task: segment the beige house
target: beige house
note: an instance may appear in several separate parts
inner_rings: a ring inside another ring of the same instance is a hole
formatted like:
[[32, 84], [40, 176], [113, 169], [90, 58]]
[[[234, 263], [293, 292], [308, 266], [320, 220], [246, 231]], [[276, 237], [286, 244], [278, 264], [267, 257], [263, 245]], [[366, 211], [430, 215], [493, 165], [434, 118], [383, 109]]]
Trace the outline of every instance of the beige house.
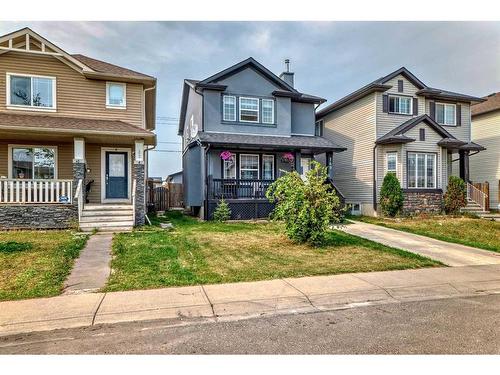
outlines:
[[500, 93], [494, 93], [484, 98], [485, 102], [477, 104], [472, 107], [472, 139], [486, 147], [486, 151], [482, 152], [478, 155], [471, 159], [471, 177], [474, 182], [489, 182], [489, 197], [491, 209], [500, 209], [500, 194], [499, 190], [500, 178]]
[[59, 228], [77, 224], [83, 229], [125, 229], [144, 222], [145, 208], [144, 182], [147, 174], [147, 149], [156, 144], [155, 127], [156, 78], [81, 55], [71, 55], [28, 28], [17, 31], [0, 37], [0, 228]]
[[[467, 95], [430, 87], [425, 84], [408, 70], [403, 67], [359, 89], [317, 112], [315, 118], [324, 129], [324, 136], [347, 148], [345, 152], [334, 154], [333, 181], [343, 195], [353, 214], [377, 215], [380, 188], [386, 173], [394, 173], [398, 178], [405, 195], [404, 208], [405, 213], [436, 212], [441, 211], [443, 194], [446, 190], [449, 175], [455, 173], [469, 182], [469, 156], [485, 148], [470, 141], [470, 105], [483, 100]], [[470, 196], [475, 196], [474, 187], [469, 184]]]

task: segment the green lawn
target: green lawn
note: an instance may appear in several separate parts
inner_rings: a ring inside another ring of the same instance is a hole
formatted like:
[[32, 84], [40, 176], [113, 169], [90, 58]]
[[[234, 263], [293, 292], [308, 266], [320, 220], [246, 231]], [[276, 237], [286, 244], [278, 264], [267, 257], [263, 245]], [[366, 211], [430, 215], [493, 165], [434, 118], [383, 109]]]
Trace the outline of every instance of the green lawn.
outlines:
[[[315, 248], [290, 242], [282, 233], [278, 224], [265, 222], [255, 223], [234, 222], [222, 224], [211, 222], [201, 222], [177, 213], [168, 213], [168, 219], [176, 226], [173, 231], [165, 231], [157, 228], [129, 233], [122, 233], [115, 236], [113, 244], [114, 258], [112, 262], [113, 271], [105, 290], [111, 291], [202, 284], [262, 280], [275, 278], [388, 270], [440, 266], [438, 262], [400, 250], [391, 248], [338, 231], [329, 232], [327, 247]], [[161, 220], [168, 220], [164, 218], [155, 220], [156, 225]]]
[[424, 218], [414, 218], [388, 219], [369, 217], [357, 217], [353, 219], [384, 226], [395, 229], [426, 236], [448, 242], [457, 243], [470, 246], [493, 251], [500, 252], [500, 222], [490, 221], [482, 219], [466, 217], [455, 217], [439, 216]]
[[68, 231], [56, 230], [58, 231], [18, 231], [0, 232], [0, 300], [11, 300], [28, 298], [52, 296], [60, 294], [64, 280], [70, 272], [74, 261], [85, 244], [87, 236]]

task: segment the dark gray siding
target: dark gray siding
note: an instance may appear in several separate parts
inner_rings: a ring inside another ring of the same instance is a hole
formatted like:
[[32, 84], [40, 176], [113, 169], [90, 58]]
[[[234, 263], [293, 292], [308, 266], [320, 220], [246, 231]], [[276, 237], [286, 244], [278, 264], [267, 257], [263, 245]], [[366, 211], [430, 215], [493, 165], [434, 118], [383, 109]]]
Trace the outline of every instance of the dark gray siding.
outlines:
[[198, 146], [194, 146], [194, 147], [187, 149], [183, 156], [183, 181], [185, 205], [189, 207], [196, 206], [202, 206], [203, 200], [203, 152], [202, 148]]
[[314, 135], [315, 114], [314, 105], [315, 104], [307, 103], [291, 102], [291, 130], [292, 134]]

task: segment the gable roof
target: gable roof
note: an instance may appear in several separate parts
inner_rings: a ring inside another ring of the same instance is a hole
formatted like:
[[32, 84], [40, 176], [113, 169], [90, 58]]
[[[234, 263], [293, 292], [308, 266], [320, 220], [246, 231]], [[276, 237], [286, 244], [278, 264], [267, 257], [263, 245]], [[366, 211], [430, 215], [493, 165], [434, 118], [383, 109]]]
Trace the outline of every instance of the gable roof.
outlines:
[[359, 89], [349, 94], [320, 110], [316, 114], [316, 118], [318, 119], [359, 99], [373, 92], [382, 92], [386, 91], [392, 87], [386, 83], [401, 74], [411, 82], [418, 88], [417, 95], [420, 95], [428, 97], [446, 99], [470, 102], [481, 102], [483, 99], [467, 95], [430, 87], [421, 81], [405, 67], [402, 67], [389, 74], [373, 81]]
[[491, 112], [500, 109], [500, 92], [497, 92], [484, 97], [485, 101], [481, 103], [476, 104], [471, 107], [471, 115], [474, 116], [482, 114]]

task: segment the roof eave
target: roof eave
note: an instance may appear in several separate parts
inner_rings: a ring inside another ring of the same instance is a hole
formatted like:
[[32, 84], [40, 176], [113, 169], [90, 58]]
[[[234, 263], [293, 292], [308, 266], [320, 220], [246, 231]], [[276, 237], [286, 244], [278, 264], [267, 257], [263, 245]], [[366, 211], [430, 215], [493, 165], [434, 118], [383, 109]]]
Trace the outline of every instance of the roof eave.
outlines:
[[100, 72], [82, 72], [86, 78], [90, 79], [101, 80], [117, 81], [122, 82], [145, 84], [147, 87], [156, 85], [156, 78], [152, 77], [148, 78], [147, 77], [141, 78], [134, 76], [113, 74]]

